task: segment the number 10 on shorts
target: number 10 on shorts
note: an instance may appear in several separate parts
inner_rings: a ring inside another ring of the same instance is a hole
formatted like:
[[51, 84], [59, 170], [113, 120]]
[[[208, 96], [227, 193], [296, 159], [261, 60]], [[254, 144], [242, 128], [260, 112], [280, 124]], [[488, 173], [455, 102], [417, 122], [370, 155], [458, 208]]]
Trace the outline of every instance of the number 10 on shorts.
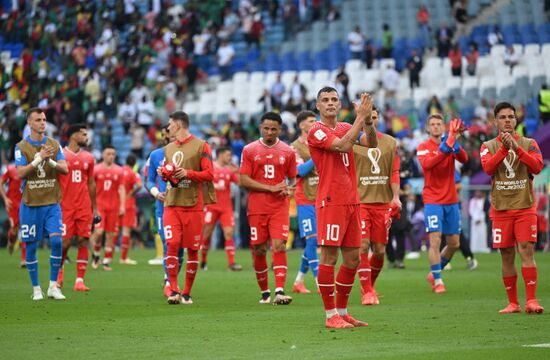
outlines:
[[339, 238], [340, 226], [336, 224], [327, 224], [326, 226], [326, 230], [325, 239], [331, 241], [338, 241]]

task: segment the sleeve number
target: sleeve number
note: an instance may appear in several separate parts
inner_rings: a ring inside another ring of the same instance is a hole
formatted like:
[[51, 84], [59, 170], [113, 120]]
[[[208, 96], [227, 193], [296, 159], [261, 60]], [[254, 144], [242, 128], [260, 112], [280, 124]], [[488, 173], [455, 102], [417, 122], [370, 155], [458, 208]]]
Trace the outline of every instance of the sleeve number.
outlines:
[[275, 176], [275, 170], [274, 165], [269, 164], [265, 164], [267, 165], [264, 165], [264, 177], [267, 179], [273, 179]]
[[502, 230], [499, 228], [493, 228], [492, 231], [493, 243], [497, 244], [501, 243], [502, 239]]
[[67, 228], [65, 223], [63, 223], [62, 226], [62, 236], [65, 237], [67, 232], [66, 229]]
[[29, 238], [29, 236], [35, 237], [36, 235], [36, 225], [32, 225], [30, 228], [28, 225], [22, 225], [20, 230], [21, 234], [21, 238]]
[[338, 241], [339, 238], [340, 226], [336, 224], [327, 224], [326, 228], [326, 232], [325, 239], [327, 240], [334, 241]]
[[109, 191], [112, 185], [112, 180], [105, 180], [104, 183], [104, 187], [103, 185], [104, 191]]
[[81, 172], [80, 170], [76, 170], [72, 171], [72, 182], [75, 183], [81, 183], [82, 179]]
[[256, 241], [258, 238], [257, 228], [255, 227], [251, 227], [250, 230], [250, 239], [254, 241]]
[[165, 226], [164, 229], [165, 238], [167, 239], [171, 239], [173, 236], [172, 230], [170, 224], [169, 226]]

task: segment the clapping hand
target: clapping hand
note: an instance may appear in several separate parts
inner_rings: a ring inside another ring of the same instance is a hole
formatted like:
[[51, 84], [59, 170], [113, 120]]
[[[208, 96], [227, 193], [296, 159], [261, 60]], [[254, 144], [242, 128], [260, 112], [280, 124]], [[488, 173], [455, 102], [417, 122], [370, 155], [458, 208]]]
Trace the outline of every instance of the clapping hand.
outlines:
[[363, 119], [365, 125], [372, 125], [372, 117], [371, 119], [373, 104], [372, 96], [368, 93], [361, 93], [360, 104], [354, 103], [355, 111], [357, 115], [357, 118]]

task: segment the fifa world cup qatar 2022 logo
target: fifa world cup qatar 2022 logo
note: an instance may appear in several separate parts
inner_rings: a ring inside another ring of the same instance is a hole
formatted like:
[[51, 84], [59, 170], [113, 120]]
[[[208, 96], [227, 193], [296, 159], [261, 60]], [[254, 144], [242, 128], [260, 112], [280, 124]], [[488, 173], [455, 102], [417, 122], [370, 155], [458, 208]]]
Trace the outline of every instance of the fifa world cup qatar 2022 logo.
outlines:
[[[46, 172], [44, 168], [45, 164], [45, 161], [42, 161], [37, 167], [37, 174], [38, 178], [43, 178], [46, 176]], [[36, 159], [39, 155], [40, 157], [40, 153], [36, 153], [34, 157]]]
[[380, 174], [381, 170], [379, 165], [378, 162], [380, 160], [381, 154], [381, 150], [378, 148], [369, 148], [367, 152], [367, 156], [371, 162], [371, 173], [376, 174]]
[[503, 161], [503, 163], [506, 169], [505, 174], [506, 178], [510, 179], [515, 178], [516, 174], [513, 168], [515, 162], [517, 158], [517, 155], [514, 150], [510, 149], [507, 156]]
[[177, 167], [181, 167], [182, 164], [184, 159], [184, 154], [180, 151], [178, 151], [174, 153], [172, 157], [172, 161]]

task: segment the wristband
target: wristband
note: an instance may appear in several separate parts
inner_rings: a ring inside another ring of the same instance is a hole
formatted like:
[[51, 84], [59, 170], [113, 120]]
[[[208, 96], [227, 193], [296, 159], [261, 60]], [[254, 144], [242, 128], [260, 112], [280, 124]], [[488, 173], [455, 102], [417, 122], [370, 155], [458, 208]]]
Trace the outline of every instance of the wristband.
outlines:
[[57, 166], [57, 162], [52, 159], [48, 159], [48, 165], [53, 168], [55, 168]]
[[31, 163], [32, 166], [36, 168], [36, 167], [40, 166], [39, 165], [43, 160], [39, 152], [35, 156], [34, 160]]
[[150, 189], [150, 194], [156, 199], [159, 193], [160, 193], [159, 189], [155, 186]]

